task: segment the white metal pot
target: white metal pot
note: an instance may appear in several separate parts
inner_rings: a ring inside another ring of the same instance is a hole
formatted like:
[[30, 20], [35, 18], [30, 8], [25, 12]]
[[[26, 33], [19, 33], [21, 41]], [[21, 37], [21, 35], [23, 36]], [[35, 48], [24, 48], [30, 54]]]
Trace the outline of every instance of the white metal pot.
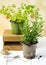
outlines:
[[36, 47], [37, 47], [36, 44], [30, 45], [31, 46], [24, 44], [23, 45], [23, 53], [24, 57], [30, 59], [35, 57]]

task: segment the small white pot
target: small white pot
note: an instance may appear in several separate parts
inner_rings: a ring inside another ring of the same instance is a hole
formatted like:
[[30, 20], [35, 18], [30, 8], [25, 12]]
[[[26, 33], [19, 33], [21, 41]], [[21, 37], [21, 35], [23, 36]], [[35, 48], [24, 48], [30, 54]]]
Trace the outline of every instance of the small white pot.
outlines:
[[30, 59], [35, 57], [36, 48], [37, 46], [36, 45], [38, 44], [29, 45], [31, 46], [23, 44], [23, 54], [25, 58]]

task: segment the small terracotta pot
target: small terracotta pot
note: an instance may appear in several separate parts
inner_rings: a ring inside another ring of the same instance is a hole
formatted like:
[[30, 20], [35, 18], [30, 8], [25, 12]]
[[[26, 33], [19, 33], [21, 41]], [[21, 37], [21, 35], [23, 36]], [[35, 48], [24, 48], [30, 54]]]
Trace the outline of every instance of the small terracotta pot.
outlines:
[[36, 47], [37, 47], [36, 44], [30, 45], [31, 46], [23, 44], [23, 54], [25, 58], [30, 59], [34, 58], [35, 57]]

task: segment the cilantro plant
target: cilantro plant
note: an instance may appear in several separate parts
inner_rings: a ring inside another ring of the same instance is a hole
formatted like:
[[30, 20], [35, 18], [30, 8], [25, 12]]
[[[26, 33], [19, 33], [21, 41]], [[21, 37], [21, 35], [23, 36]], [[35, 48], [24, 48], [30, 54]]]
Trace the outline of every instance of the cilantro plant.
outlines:
[[11, 4], [13, 5], [4, 6], [4, 4], [0, 10], [0, 14], [4, 14], [6, 17], [7, 18], [10, 20], [17, 22], [23, 22], [21, 21], [25, 22], [29, 21], [28, 18], [29, 15], [33, 13], [34, 9], [34, 5], [31, 5], [23, 4], [19, 7], [18, 7], [16, 12], [16, 5], [15, 4]]

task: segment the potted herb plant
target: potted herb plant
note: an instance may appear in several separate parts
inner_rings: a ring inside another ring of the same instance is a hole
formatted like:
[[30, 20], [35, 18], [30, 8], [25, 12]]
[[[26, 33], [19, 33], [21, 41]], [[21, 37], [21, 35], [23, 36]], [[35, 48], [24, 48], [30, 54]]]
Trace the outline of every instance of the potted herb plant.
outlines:
[[6, 18], [10, 20], [12, 29], [12, 33], [15, 34], [21, 34], [22, 32], [23, 24], [23, 20], [20, 18], [22, 18], [22, 14], [21, 11], [18, 10], [16, 13], [15, 8], [16, 8], [15, 4], [11, 4], [13, 5], [4, 6], [4, 4], [0, 10], [0, 14], [4, 14], [6, 17]]
[[12, 33], [17, 34], [22, 34], [23, 33], [23, 29], [24, 23], [29, 21], [28, 16], [32, 13], [33, 13], [34, 6], [32, 5], [23, 4], [19, 7], [18, 7], [16, 12], [16, 8], [15, 4], [11, 4], [13, 5], [3, 6], [2, 7], [0, 10], [0, 14], [4, 14], [6, 17], [7, 18], [10, 20], [12, 28]]
[[29, 59], [30, 57], [30, 59], [35, 57], [35, 54], [38, 41], [38, 38], [41, 34], [43, 27], [42, 29], [43, 25], [43, 21], [44, 22], [41, 15], [39, 13], [39, 9], [35, 9], [34, 11], [30, 16], [31, 19], [32, 17], [32, 20], [30, 24], [32, 23], [31, 27], [29, 24], [29, 22], [26, 22], [24, 25], [23, 31], [24, 35], [23, 40], [22, 46], [23, 44], [23, 51], [24, 57]]

